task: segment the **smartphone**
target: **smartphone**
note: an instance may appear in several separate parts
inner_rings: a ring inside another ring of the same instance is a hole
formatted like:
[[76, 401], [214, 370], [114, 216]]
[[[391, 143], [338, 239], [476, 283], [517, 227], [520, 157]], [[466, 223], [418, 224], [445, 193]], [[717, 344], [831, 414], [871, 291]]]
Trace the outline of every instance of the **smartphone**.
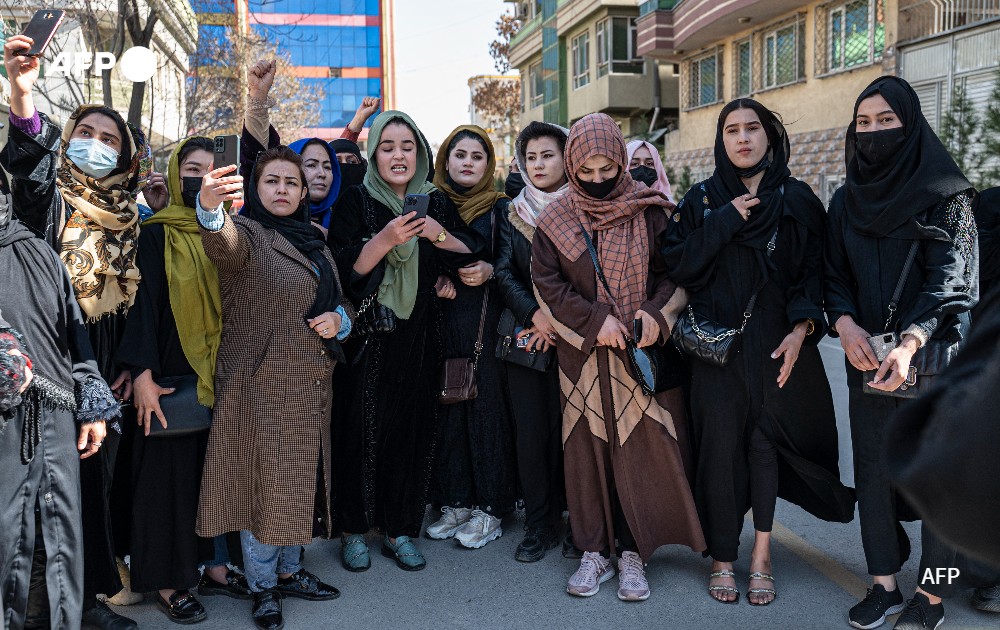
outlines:
[[898, 341], [895, 333], [883, 333], [883, 334], [871, 336], [867, 338], [869, 344], [879, 363], [883, 362], [890, 352], [897, 347]]
[[634, 319], [633, 322], [633, 340], [637, 345], [642, 338], [643, 328], [643, 321], [640, 319]]
[[235, 165], [239, 165], [240, 147], [240, 137], [237, 135], [222, 135], [214, 137], [214, 158], [213, 169], [218, 169], [225, 166]]
[[40, 10], [35, 12], [32, 18], [25, 27], [21, 34], [32, 39], [33, 43], [30, 49], [20, 54], [29, 57], [41, 57], [50, 43], [64, 18], [65, 12], [61, 10]]
[[409, 194], [405, 196], [403, 214], [409, 214], [416, 211], [416, 216], [410, 219], [418, 219], [426, 217], [429, 209], [430, 197], [428, 194]]
[[523, 349], [527, 348], [527, 347], [530, 342], [532, 335], [530, 334], [520, 337], [519, 336], [524, 329], [519, 326], [514, 328], [514, 332], [516, 340], [516, 347]]

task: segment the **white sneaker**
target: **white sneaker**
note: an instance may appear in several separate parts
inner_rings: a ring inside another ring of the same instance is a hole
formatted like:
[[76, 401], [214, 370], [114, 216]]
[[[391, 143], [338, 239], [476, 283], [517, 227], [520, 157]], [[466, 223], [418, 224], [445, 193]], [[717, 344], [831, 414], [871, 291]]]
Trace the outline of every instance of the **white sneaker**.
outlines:
[[643, 561], [637, 553], [626, 550], [619, 559], [618, 565], [619, 581], [618, 598], [623, 601], [644, 601], [650, 597], [650, 589], [644, 571]]
[[455, 534], [456, 539], [463, 547], [477, 549], [502, 536], [501, 520], [478, 509], [474, 509], [470, 520], [460, 527]]
[[460, 528], [469, 521], [472, 516], [472, 510], [465, 508], [454, 508], [446, 506], [441, 508], [443, 515], [440, 519], [428, 527], [426, 531], [426, 537], [437, 540], [444, 540], [453, 537]]
[[609, 560], [603, 557], [599, 552], [584, 552], [579, 568], [569, 579], [567, 587], [567, 593], [581, 597], [589, 597], [598, 593], [600, 585], [614, 576], [614, 570]]

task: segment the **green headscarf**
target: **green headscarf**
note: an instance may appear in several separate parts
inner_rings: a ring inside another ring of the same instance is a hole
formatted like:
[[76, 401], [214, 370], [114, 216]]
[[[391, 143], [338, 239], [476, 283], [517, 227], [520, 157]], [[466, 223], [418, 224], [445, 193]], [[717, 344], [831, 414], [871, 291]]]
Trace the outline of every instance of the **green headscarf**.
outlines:
[[163, 224], [165, 234], [164, 259], [171, 309], [174, 316], [183, 353], [198, 377], [198, 399], [200, 404], [212, 409], [214, 402], [214, 378], [217, 352], [221, 337], [221, 299], [217, 269], [205, 252], [199, 232], [195, 209], [187, 207], [182, 203], [179, 155], [187, 141], [179, 143], [170, 158], [167, 175], [170, 205], [146, 220], [143, 224]]
[[[412, 179], [408, 182], [406, 194], [429, 194], [437, 189], [423, 177], [430, 167], [430, 158], [426, 148], [420, 139], [419, 131], [410, 117], [403, 112], [390, 110], [379, 114], [370, 127], [368, 141], [368, 155], [369, 165], [363, 181], [365, 188], [377, 200], [389, 208], [397, 216], [403, 214], [403, 201], [381, 177], [377, 169], [376, 154], [385, 126], [394, 121], [402, 121], [414, 132], [417, 159]], [[377, 293], [379, 303], [391, 309], [399, 318], [408, 319], [412, 313], [416, 298], [418, 283], [419, 259], [418, 237], [413, 237], [404, 244], [393, 247], [385, 258], [387, 263], [384, 276]]]

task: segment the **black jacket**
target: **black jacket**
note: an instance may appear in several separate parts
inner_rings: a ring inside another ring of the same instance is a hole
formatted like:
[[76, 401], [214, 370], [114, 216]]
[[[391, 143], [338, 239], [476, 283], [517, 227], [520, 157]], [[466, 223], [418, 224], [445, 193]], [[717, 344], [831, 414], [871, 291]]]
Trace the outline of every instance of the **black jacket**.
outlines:
[[533, 233], [533, 229], [522, 220], [511, 207], [509, 212], [500, 214], [498, 218], [498, 240], [494, 274], [505, 303], [523, 327], [530, 327], [533, 315], [539, 307], [533, 291], [530, 269], [532, 242], [525, 233]]

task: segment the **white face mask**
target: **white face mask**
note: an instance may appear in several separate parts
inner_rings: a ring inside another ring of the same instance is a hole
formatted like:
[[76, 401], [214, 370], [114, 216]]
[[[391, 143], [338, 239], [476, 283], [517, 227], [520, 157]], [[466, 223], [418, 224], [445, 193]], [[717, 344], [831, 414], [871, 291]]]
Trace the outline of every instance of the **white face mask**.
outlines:
[[75, 138], [70, 140], [66, 154], [69, 159], [82, 171], [91, 177], [98, 179], [105, 177], [113, 171], [117, 165], [119, 153], [99, 140], [91, 138]]

